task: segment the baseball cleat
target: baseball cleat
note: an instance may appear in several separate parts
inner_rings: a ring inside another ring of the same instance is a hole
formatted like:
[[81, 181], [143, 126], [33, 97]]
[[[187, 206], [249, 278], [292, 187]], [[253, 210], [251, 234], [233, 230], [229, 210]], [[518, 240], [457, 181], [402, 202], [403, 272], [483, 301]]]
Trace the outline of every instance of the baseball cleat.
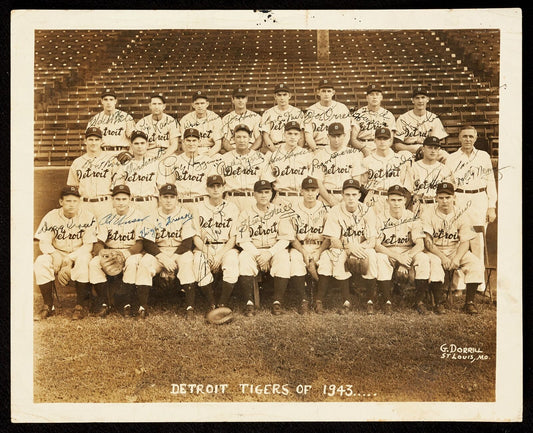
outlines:
[[71, 318], [73, 321], [76, 320], [81, 320], [84, 316], [84, 308], [80, 305], [76, 305], [74, 309], [74, 311]]
[[390, 303], [385, 303], [384, 307], [383, 308], [383, 313], [387, 315], [391, 315], [392, 313], [392, 304]]
[[307, 314], [309, 311], [309, 305], [308, 301], [304, 300], [300, 305], [298, 309], [298, 313], [304, 315], [302, 314]]
[[186, 320], [190, 320], [194, 319], [194, 310], [191, 308], [186, 310], [186, 314], [185, 316]]
[[52, 307], [45, 305], [41, 311], [40, 311], [36, 317], [36, 320], [44, 320], [51, 316], [53, 316], [55, 313], [55, 309]]
[[366, 311], [367, 315], [373, 315], [375, 314], [374, 307], [373, 303], [367, 303], [366, 307]]
[[419, 302], [416, 307], [417, 310], [420, 315], [424, 315], [428, 314], [428, 312], [427, 308], [423, 302]]
[[465, 304], [464, 309], [467, 314], [474, 315], [479, 313], [474, 303], [472, 302], [467, 302], [469, 303]]
[[95, 316], [99, 317], [104, 318], [110, 313], [110, 307], [105, 304], [103, 304], [99, 307], [97, 307], [95, 314]]
[[316, 301], [315, 304], [315, 312], [318, 314], [325, 314], [325, 310], [324, 312], [322, 301]]
[[436, 306], [435, 311], [436, 314], [441, 315], [446, 314], [446, 310], [445, 309], [444, 304], [441, 303]]
[[140, 308], [138, 312], [138, 318], [143, 320], [146, 319], [146, 318], [148, 314], [146, 310]]
[[282, 312], [281, 305], [278, 303], [273, 303], [271, 313], [272, 311], [272, 314], [277, 316], [282, 314]]
[[131, 313], [131, 306], [128, 304], [123, 307], [123, 316], [126, 318], [130, 318], [132, 316]]
[[254, 305], [246, 305], [245, 310], [244, 316], [245, 315], [247, 317], [252, 317], [254, 314], [254, 309], [255, 311]]

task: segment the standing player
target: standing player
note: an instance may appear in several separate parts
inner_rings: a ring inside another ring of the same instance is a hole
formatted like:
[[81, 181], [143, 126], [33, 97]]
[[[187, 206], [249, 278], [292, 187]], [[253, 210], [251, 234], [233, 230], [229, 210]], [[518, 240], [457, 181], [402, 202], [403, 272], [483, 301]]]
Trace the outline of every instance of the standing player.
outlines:
[[195, 297], [193, 262], [193, 255], [191, 251], [193, 238], [196, 234], [191, 213], [177, 203], [177, 191], [174, 184], [164, 184], [159, 191], [160, 197], [160, 207], [145, 220], [140, 234], [144, 248], [146, 252], [140, 261], [136, 277], [136, 282], [139, 306], [138, 314], [142, 318], [146, 318], [149, 293], [153, 283], [153, 277], [163, 271], [168, 274], [177, 275], [180, 282], [185, 288], [187, 306], [186, 311], [186, 318], [192, 318], [194, 309]]
[[[97, 240], [93, 249], [94, 258], [89, 262], [89, 281], [93, 284], [98, 298], [99, 308], [97, 315], [104, 317], [109, 313], [111, 306], [115, 306], [126, 317], [130, 317], [132, 297], [135, 286], [137, 266], [142, 256], [141, 254], [143, 246], [141, 236], [141, 231], [145, 218], [131, 204], [129, 187], [125, 185], [116, 185], [112, 192], [114, 209], [111, 213], [99, 221]], [[121, 282], [118, 277], [108, 282], [108, 277], [102, 267], [101, 259], [108, 254], [110, 250], [117, 250], [125, 259]]]
[[376, 149], [375, 140], [375, 131], [380, 128], [387, 128], [392, 131], [396, 131], [396, 121], [393, 114], [381, 106], [383, 96], [381, 87], [376, 84], [372, 84], [367, 87], [366, 94], [367, 106], [360, 108], [353, 113], [351, 125], [351, 146], [362, 151], [365, 157]]
[[362, 164], [363, 154], [358, 150], [347, 146], [345, 143], [346, 134], [342, 124], [336, 122], [329, 125], [328, 132], [328, 137], [329, 145], [318, 150], [313, 158], [311, 168], [312, 175], [318, 180], [318, 185], [323, 202], [332, 206], [338, 204], [342, 199], [342, 192], [341, 187], [344, 181], [350, 178], [359, 180], [364, 171]]
[[239, 272], [243, 289], [247, 302], [245, 315], [249, 317], [254, 314], [253, 291], [254, 278], [258, 275], [259, 270], [266, 271], [270, 270], [270, 274], [274, 277], [274, 301], [272, 307], [272, 314], [281, 315], [281, 302], [284, 296], [290, 276], [290, 257], [287, 247], [294, 238], [294, 234], [290, 220], [290, 214], [270, 203], [272, 195], [272, 188], [270, 182], [263, 180], [258, 180], [254, 186], [254, 196], [256, 200], [256, 205], [240, 214], [237, 232], [237, 244], [243, 249], [239, 255]]
[[449, 183], [442, 183], [437, 186], [437, 204], [432, 208], [427, 209], [422, 216], [423, 226], [426, 235], [425, 244], [430, 260], [430, 287], [433, 292], [435, 302], [442, 313], [443, 293], [442, 288], [444, 280], [444, 270], [450, 271], [461, 269], [465, 275], [466, 289], [465, 311], [469, 314], [477, 314], [478, 312], [474, 304], [477, 287], [483, 280], [484, 269], [481, 261], [473, 254], [469, 250], [470, 241], [475, 238], [476, 234], [472, 227], [470, 215], [454, 205], [454, 186]]
[[247, 109], [248, 95], [243, 86], [233, 89], [232, 98], [232, 103], [235, 109], [222, 118], [222, 143], [224, 150], [228, 152], [236, 148], [235, 138], [234, 135], [236, 126], [244, 124], [248, 127], [251, 132], [249, 139], [249, 147], [253, 150], [259, 150], [262, 143], [261, 133], [259, 129], [261, 119], [260, 115]]
[[[414, 154], [422, 145], [425, 138], [429, 136], [434, 136], [441, 140], [448, 136], [441, 121], [438, 116], [430, 112], [426, 109], [430, 100], [428, 90], [423, 87], [416, 87], [413, 92], [412, 101], [414, 105], [413, 109], [399, 116], [396, 123], [395, 146], [396, 151], [406, 150]], [[445, 159], [448, 153], [441, 149], [439, 154], [440, 159]]]
[[207, 96], [204, 92], [196, 91], [192, 98], [192, 105], [193, 111], [183, 116], [180, 122], [181, 128], [185, 129], [194, 128], [200, 133], [200, 141], [198, 147], [198, 152], [203, 155], [213, 157], [218, 154], [221, 148], [222, 130], [222, 119], [215, 113], [207, 109], [209, 105]]
[[111, 192], [112, 185], [120, 166], [113, 153], [102, 151], [102, 133], [100, 129], [96, 127], [91, 127], [86, 130], [85, 137], [86, 154], [75, 159], [70, 167], [67, 181], [67, 185], [75, 186], [79, 188], [79, 193], [82, 200], [82, 207], [94, 215], [99, 219], [112, 211]]
[[376, 255], [374, 248], [376, 240], [376, 224], [375, 215], [372, 209], [359, 202], [360, 194], [360, 185], [358, 181], [353, 179], [348, 179], [342, 184], [343, 198], [342, 202], [331, 209], [324, 225], [323, 235], [330, 240], [330, 246], [326, 253], [321, 255], [318, 265], [319, 278], [315, 309], [318, 314], [324, 314], [323, 304], [332, 276], [336, 286], [341, 288], [341, 295], [344, 301], [339, 313], [345, 314], [352, 308], [349, 299], [349, 280], [352, 275], [345, 267], [346, 263], [349, 259], [354, 258], [361, 262], [361, 271], [366, 292], [371, 293], [376, 283], [377, 271]]
[[88, 265], [92, 257], [91, 253], [96, 237], [97, 222], [93, 215], [80, 207], [80, 195], [76, 186], [66, 186], [61, 191], [59, 200], [60, 208], [52, 210], [45, 215], [40, 224], [35, 235], [35, 239], [39, 240], [39, 247], [42, 255], [38, 256], [34, 265], [34, 273], [45, 305], [39, 315], [39, 319], [45, 319], [55, 313], [53, 294], [55, 275], [64, 271], [67, 276], [64, 282], [70, 279], [75, 282], [76, 290], [76, 304], [72, 318], [74, 320], [81, 319], [90, 294]]
[[308, 177], [302, 181], [302, 193], [303, 197], [293, 209], [292, 222], [295, 232], [295, 239], [291, 242], [290, 257], [291, 278], [298, 292], [298, 296], [301, 302], [299, 309], [300, 315], [308, 312], [309, 299], [305, 292], [305, 277], [310, 267], [316, 266], [322, 254], [329, 246], [329, 241], [325, 240], [322, 234], [325, 222], [329, 208], [317, 199], [319, 192], [318, 184], [316, 178]]
[[[377, 216], [377, 240], [375, 249], [377, 253], [377, 287], [385, 301], [384, 308], [385, 313], [391, 313], [392, 309], [391, 301], [393, 272], [396, 267], [398, 274], [407, 277], [410, 270], [414, 270], [416, 295], [416, 307], [422, 314], [426, 312], [423, 302], [419, 305], [426, 293], [430, 269], [428, 256], [423, 252], [425, 235], [423, 230], [421, 221], [410, 211], [406, 209], [406, 202], [409, 192], [399, 184], [389, 187], [385, 213]], [[373, 306], [376, 296], [375, 292], [368, 295], [367, 310], [371, 315], [374, 311]], [[441, 313], [443, 309], [436, 310]]]
[[178, 143], [180, 132], [179, 125], [176, 119], [163, 112], [166, 108], [165, 99], [162, 94], [155, 94], [151, 96], [149, 107], [151, 114], [143, 118], [135, 125], [135, 129], [144, 132], [148, 138], [148, 149], [147, 156], [155, 158], [164, 158], [175, 153], [178, 148]]
[[[297, 122], [301, 130], [304, 124], [303, 119], [304, 119], [303, 112], [299, 109], [289, 104], [291, 96], [290, 90], [287, 85], [281, 83], [276, 86], [274, 90], [276, 105], [266, 110], [261, 119], [261, 130], [263, 138], [264, 154], [268, 150], [274, 152], [285, 140], [284, 136], [285, 126], [288, 122]], [[304, 138], [302, 134], [298, 141], [298, 146], [302, 147], [304, 144]]]
[[[346, 131], [350, 131], [350, 110], [343, 104], [334, 100], [335, 92], [334, 86], [331, 80], [324, 79], [320, 80], [317, 93], [319, 98], [318, 102], [307, 108], [304, 121], [305, 123], [305, 141], [310, 150], [313, 151], [328, 146], [329, 142], [328, 137], [328, 127], [333, 123], [340, 123]], [[343, 145], [348, 144], [349, 138], [345, 134], [343, 137]]]
[[91, 118], [88, 123], [87, 128], [93, 127], [97, 127], [102, 131], [103, 139], [103, 149], [109, 151], [121, 151], [128, 150], [130, 145], [129, 139], [134, 128], [134, 121], [131, 115], [116, 108], [117, 100], [115, 91], [111, 89], [105, 89], [101, 95], [101, 102], [104, 110]]

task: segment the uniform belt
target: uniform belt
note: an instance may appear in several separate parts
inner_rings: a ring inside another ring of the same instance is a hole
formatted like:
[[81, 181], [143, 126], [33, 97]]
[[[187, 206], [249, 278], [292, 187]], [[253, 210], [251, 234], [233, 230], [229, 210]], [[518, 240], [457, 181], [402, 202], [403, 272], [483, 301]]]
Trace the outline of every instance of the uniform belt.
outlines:
[[363, 142], [373, 142], [376, 140], [374, 139], [362, 139], [358, 138], [357, 140]]
[[202, 201], [204, 200], [204, 196], [198, 196], [200, 197], [190, 198], [178, 198], [178, 202], [179, 201], [183, 203], [189, 203]]
[[455, 192], [460, 193], [472, 194], [486, 191], [487, 188], [485, 187], [482, 188], [470, 190], [456, 189], [455, 188]]
[[84, 197], [81, 199], [85, 202], [96, 202], [105, 201], [109, 199], [109, 196], [102, 196], [94, 198], [88, 198]]
[[130, 148], [127, 146], [103, 146], [103, 150], [108, 151], [126, 151]]
[[204, 243], [207, 245], [214, 245], [221, 244], [225, 244], [225, 242], [217, 241], [205, 241]]
[[131, 197], [131, 200], [134, 201], [139, 202], [146, 201], [150, 201], [155, 198], [152, 196], [138, 196], [136, 197]]
[[303, 244], [312, 244], [319, 245], [323, 242], [319, 240], [305, 240], [304, 239]]
[[316, 143], [317, 146], [328, 146], [329, 144], [320, 143]]
[[230, 196], [253, 196], [253, 191], [229, 191], [225, 193]]
[[284, 143], [285, 143], [284, 139], [283, 141], [279, 141], [272, 144], [277, 145]]
[[295, 192], [277, 192], [277, 195], [282, 196], [300, 196], [300, 194]]
[[342, 194], [342, 190], [328, 190], [326, 191], [330, 194]]
[[374, 190], [370, 190], [375, 194], [381, 195], [383, 196], [385, 196], [389, 193], [386, 191]]
[[422, 198], [421, 197], [420, 202], [428, 204], [426, 203], [436, 203], [436, 199], [434, 198]]

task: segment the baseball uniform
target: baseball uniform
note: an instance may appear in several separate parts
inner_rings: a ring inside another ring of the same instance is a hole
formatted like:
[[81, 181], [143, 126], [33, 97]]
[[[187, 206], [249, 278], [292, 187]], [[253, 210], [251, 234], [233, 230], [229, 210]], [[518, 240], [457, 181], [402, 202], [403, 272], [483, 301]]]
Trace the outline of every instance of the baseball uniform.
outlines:
[[416, 215], [420, 215], [427, 206], [436, 203], [436, 188], [438, 184], [444, 181], [454, 183], [454, 179], [452, 174], [448, 167], [437, 161], [432, 164], [426, 164], [422, 159], [413, 163], [411, 169], [413, 189], [413, 196], [415, 203], [413, 207], [413, 211]]
[[130, 146], [130, 142], [126, 135], [126, 126], [128, 122], [134, 122], [132, 116], [125, 112], [117, 109], [115, 109], [113, 113], [108, 115], [103, 111], [91, 118], [87, 124], [87, 128], [92, 127], [98, 127], [102, 131], [103, 147], [107, 150], [115, 151], [124, 150], [128, 150]]
[[264, 112], [261, 119], [260, 131], [269, 134], [272, 141], [275, 145], [277, 145], [285, 141], [284, 136], [286, 122], [295, 121], [299, 123], [302, 129], [304, 128], [304, 116], [301, 110], [291, 105], [288, 105], [287, 109], [283, 111], [280, 110], [278, 106], [271, 107]]
[[260, 129], [261, 116], [253, 111], [247, 110], [242, 114], [238, 114], [234, 111], [230, 112], [222, 118], [222, 136], [229, 141], [232, 147], [235, 148], [234, 133], [234, 129], [238, 124], [246, 124], [252, 133], [250, 137], [249, 146], [250, 148], [261, 134]]
[[423, 115], [419, 116], [414, 113], [414, 109], [407, 112], [399, 116], [396, 122], [396, 130], [395, 137], [407, 144], [422, 144], [425, 138], [429, 136], [434, 136], [442, 140], [448, 136], [440, 119], [438, 116], [428, 111], [426, 111]]
[[163, 113], [161, 119], [155, 121], [152, 114], [151, 114], [143, 118], [135, 124], [135, 129], [142, 131], [148, 136], [148, 147], [147, 156], [159, 158], [168, 148], [171, 140], [178, 140], [180, 135], [180, 128], [176, 119], [165, 113]]
[[199, 131], [200, 135], [200, 140], [198, 148], [198, 152], [202, 155], [206, 154], [215, 143], [215, 141], [222, 139], [222, 120], [215, 112], [208, 110], [206, 112], [206, 116], [202, 118], [198, 118], [196, 112], [194, 111], [187, 114], [180, 120], [180, 125], [183, 131], [189, 128], [193, 128]]
[[[312, 134], [314, 141], [320, 147], [329, 146], [328, 131], [328, 127], [331, 123], [338, 122], [344, 125], [344, 131], [350, 131], [350, 112], [346, 105], [333, 100], [331, 105], [327, 107], [318, 102], [307, 108], [304, 118], [305, 132]], [[346, 134], [345, 144], [349, 143], [349, 134]]]
[[386, 127], [392, 131], [396, 131], [396, 121], [394, 115], [388, 110], [382, 107], [375, 111], [369, 109], [367, 105], [355, 111], [352, 115], [351, 126], [356, 139], [360, 141], [371, 151], [376, 150], [375, 141], [375, 131], [379, 128]]

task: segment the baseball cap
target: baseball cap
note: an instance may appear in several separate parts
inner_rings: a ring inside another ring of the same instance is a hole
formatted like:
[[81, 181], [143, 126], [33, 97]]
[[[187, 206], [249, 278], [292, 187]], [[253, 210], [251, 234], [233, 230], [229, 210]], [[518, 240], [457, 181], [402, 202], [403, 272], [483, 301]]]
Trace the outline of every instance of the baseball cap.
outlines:
[[301, 131], [301, 126], [298, 122], [294, 121], [290, 121], [285, 124], [285, 131], [295, 129], [299, 131]]
[[172, 195], [177, 196], [177, 190], [176, 185], [167, 183], [160, 188], [159, 191], [160, 196], [165, 195]]
[[394, 185], [388, 188], [387, 195], [389, 196], [394, 194], [404, 196], [402, 197], [406, 197], [407, 190], [403, 187], [399, 185]]
[[423, 145], [432, 146], [441, 146], [440, 140], [437, 137], [433, 136], [429, 136], [424, 139]]
[[80, 197], [80, 194], [78, 188], [75, 186], [66, 186], [61, 189], [60, 196], [62, 198], [65, 196], [69, 195], [73, 195], [79, 197]]
[[452, 195], [454, 194], [454, 185], [448, 182], [438, 183], [436, 190], [436, 194], [442, 193], [446, 193]]
[[216, 184], [224, 185], [225, 183], [223, 178], [219, 175], [212, 175], [207, 177], [207, 186], [210, 187]]
[[375, 138], [385, 138], [387, 139], [391, 138], [391, 133], [390, 129], [382, 127], [380, 128], [378, 128], [375, 132]]
[[118, 194], [122, 193], [126, 194], [131, 195], [131, 193], [129, 187], [126, 185], [117, 185], [113, 188], [111, 196], [114, 196]]
[[328, 128], [328, 135], [334, 135], [332, 136], [340, 135], [344, 134], [344, 128], [342, 124], [337, 122], [330, 124]]
[[104, 98], [106, 96], [112, 96], [116, 98], [116, 92], [112, 89], [107, 88], [103, 90], [101, 94], [101, 98]]
[[200, 134], [198, 130], [194, 128], [188, 128], [184, 130], [183, 137], [184, 139], [190, 136], [200, 139]]
[[369, 84], [366, 89], [366, 94], [368, 94], [372, 92], [378, 92], [382, 93], [382, 90], [380, 85], [373, 83], [371, 84]]
[[163, 103], [164, 104], [166, 103], [165, 98], [163, 95], [164, 94], [159, 93], [155, 93], [151, 95], [150, 99], [155, 98], [159, 98]]
[[318, 89], [327, 88], [329, 88], [334, 89], [334, 85], [332, 80], [328, 79], [323, 79], [319, 81]]
[[429, 93], [427, 88], [422, 86], [419, 86], [413, 89], [413, 94], [412, 96], [413, 98], [420, 94], [423, 95], [429, 96]]
[[282, 83], [278, 84], [277, 84], [274, 90], [274, 93], [283, 92], [289, 92], [290, 94], [290, 89], [286, 84]]
[[247, 92], [245, 91], [244, 87], [238, 87], [233, 90], [232, 95], [234, 97], [245, 97], [247, 96]]
[[207, 100], [208, 98], [205, 92], [199, 91], [195, 91], [192, 97], [192, 101], [194, 102], [195, 101], [199, 98], [203, 98]]
[[96, 136], [100, 138], [102, 138], [102, 131], [97, 127], [90, 127], [86, 129], [85, 136], [86, 138], [90, 136]]
[[270, 182], [265, 180], [258, 180], [254, 185], [254, 192], [258, 192], [264, 190], [268, 190], [266, 189], [272, 190], [272, 186]]
[[243, 124], [238, 124], [234, 129], [234, 134], [239, 131], [246, 131], [250, 136], [252, 132], [250, 129], [247, 125]]
[[304, 189], [309, 189], [313, 188], [314, 189], [318, 188], [318, 183], [316, 179], [312, 177], [306, 177], [302, 182], [301, 188]]
[[142, 131], [138, 130], [134, 130], [131, 134], [130, 141], [133, 142], [136, 138], [141, 137], [146, 140], [148, 140], [147, 134]]
[[343, 191], [348, 188], [355, 188], [359, 190], [361, 189], [360, 183], [357, 180], [353, 179], [346, 179], [348, 180], [344, 181], [342, 188]]

